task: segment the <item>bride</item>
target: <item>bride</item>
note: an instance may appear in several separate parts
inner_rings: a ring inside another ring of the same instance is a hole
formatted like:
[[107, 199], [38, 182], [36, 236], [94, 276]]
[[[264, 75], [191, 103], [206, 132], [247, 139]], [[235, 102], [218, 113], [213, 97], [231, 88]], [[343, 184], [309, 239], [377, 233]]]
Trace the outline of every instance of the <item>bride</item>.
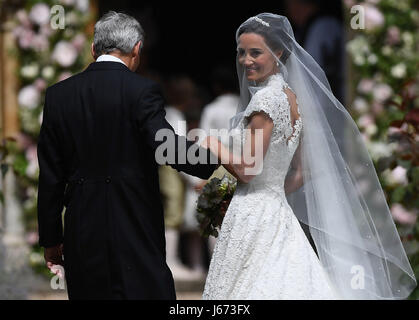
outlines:
[[[230, 136], [241, 145], [240, 161], [235, 161], [236, 151], [223, 145], [215, 136], [209, 136], [202, 144], [213, 151], [227, 170], [237, 178], [238, 184], [225, 216], [212, 257], [203, 295], [205, 299], [405, 299], [417, 284], [394, 224], [370, 157], [356, 125], [346, 110], [332, 94], [324, 73], [315, 61], [296, 42], [289, 22], [285, 16], [263, 13], [247, 20], [237, 29], [237, 64], [241, 93], [241, 100], [237, 114], [231, 121]], [[307, 226], [313, 242], [312, 247], [299, 222]], [[246, 154], [254, 156], [249, 164]]]

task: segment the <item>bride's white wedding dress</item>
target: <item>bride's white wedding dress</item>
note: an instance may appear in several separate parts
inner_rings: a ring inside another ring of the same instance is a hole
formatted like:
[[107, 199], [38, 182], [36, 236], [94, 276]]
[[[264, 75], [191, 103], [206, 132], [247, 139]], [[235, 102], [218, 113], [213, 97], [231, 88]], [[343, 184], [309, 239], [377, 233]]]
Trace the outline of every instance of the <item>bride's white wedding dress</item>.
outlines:
[[[239, 183], [226, 213], [212, 257], [202, 299], [338, 299], [320, 262], [285, 197], [284, 182], [290, 164], [299, 142], [299, 137], [304, 127], [300, 117], [291, 125], [290, 106], [284, 88], [288, 87], [281, 74], [275, 74], [266, 80], [253, 96], [245, 111], [245, 118], [253, 112], [263, 111], [270, 116], [274, 124], [269, 147], [264, 159], [262, 173], [254, 178], [247, 184]], [[243, 131], [247, 124], [244, 119], [233, 139], [244, 141]]]

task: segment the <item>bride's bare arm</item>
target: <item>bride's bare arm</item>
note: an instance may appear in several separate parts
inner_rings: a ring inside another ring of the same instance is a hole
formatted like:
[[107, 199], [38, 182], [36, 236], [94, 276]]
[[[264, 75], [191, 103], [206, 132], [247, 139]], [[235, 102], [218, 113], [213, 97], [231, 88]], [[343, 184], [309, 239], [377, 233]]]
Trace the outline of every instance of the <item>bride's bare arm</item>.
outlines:
[[[204, 141], [202, 145], [210, 150], [217, 155], [220, 162], [227, 170], [241, 182], [247, 183], [259, 173], [255, 169], [263, 164], [263, 159], [268, 149], [273, 127], [273, 123], [270, 117], [265, 112], [254, 112], [249, 116], [247, 130], [245, 130], [246, 136], [242, 154], [241, 155], [239, 161], [234, 161], [234, 155], [216, 138], [212, 136], [208, 136]], [[261, 139], [258, 142], [257, 135], [261, 133]]]
[[292, 171], [286, 178], [284, 185], [285, 193], [288, 194], [293, 192], [297, 190], [304, 184], [302, 168], [301, 151], [300, 145], [299, 145], [295, 152], [295, 153], [290, 165], [292, 169]]

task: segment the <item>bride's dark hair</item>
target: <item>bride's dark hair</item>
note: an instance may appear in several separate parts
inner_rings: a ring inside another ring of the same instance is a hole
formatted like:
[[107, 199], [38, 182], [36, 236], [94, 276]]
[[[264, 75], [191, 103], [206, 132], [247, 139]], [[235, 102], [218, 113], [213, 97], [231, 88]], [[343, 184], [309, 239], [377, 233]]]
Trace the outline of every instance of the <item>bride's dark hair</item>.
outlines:
[[[271, 50], [275, 53], [279, 51], [283, 51], [281, 56], [279, 60], [284, 64], [285, 64], [287, 60], [291, 53], [291, 45], [292, 41], [290, 38], [287, 42], [289, 35], [285, 34], [284, 31], [277, 28], [273, 28], [272, 24], [268, 26], [258, 21], [254, 20], [248, 21], [240, 27], [237, 33], [237, 38], [239, 38], [242, 34], [247, 33], [254, 33], [259, 35], [263, 37], [266, 43]], [[264, 18], [264, 22], [269, 23], [268, 19]]]

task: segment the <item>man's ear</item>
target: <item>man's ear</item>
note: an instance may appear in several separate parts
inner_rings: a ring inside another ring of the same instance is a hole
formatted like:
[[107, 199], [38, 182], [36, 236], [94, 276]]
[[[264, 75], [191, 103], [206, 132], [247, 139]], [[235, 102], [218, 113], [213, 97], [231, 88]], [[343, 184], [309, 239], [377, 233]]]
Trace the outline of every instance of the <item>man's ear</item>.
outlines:
[[140, 54], [142, 43], [140, 40], [134, 47], [134, 48], [132, 52], [132, 54], [133, 56], [138, 55]]
[[94, 60], [96, 60], [97, 59], [96, 54], [94, 49], [94, 45], [92, 42], [91, 47], [91, 53]]

